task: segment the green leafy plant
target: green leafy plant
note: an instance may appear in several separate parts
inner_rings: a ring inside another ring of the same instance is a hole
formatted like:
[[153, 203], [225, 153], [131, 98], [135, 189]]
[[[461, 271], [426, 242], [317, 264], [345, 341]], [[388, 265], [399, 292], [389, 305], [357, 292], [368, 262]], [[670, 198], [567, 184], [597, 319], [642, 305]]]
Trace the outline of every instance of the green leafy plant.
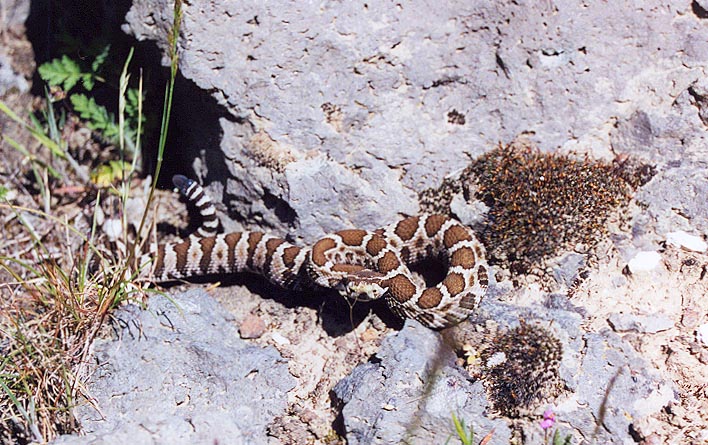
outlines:
[[76, 113], [87, 122], [87, 126], [91, 129], [100, 132], [107, 140], [114, 140], [118, 134], [118, 127], [115, 121], [115, 117], [107, 111], [105, 107], [98, 105], [93, 97], [88, 97], [83, 94], [72, 94], [70, 99]]
[[552, 441], [553, 445], [571, 445], [572, 443], [572, 436], [573, 435], [569, 434], [564, 437], [562, 435], [559, 429], [556, 429], [554, 433]]
[[[90, 97], [83, 93], [69, 93], [79, 84], [88, 92], [92, 91], [97, 82], [105, 83], [107, 81], [99, 74], [110, 52], [110, 45], [106, 45], [96, 56], [89, 67], [84, 67], [79, 63], [65, 55], [43, 64], [38, 68], [41, 78], [46, 81], [49, 86], [63, 89], [67, 95], [75, 113], [79, 115], [90, 129], [101, 135], [108, 142], [115, 143], [119, 137], [120, 131], [114, 114], [108, 111], [106, 107], [97, 103], [94, 97]], [[142, 92], [135, 88], [127, 88], [120, 93], [125, 96], [126, 105], [124, 109], [127, 124], [124, 130], [130, 137], [126, 141], [126, 148], [131, 155], [135, 152], [135, 144], [132, 136], [141, 134], [137, 129], [144, 124], [145, 116], [138, 112], [138, 102], [143, 100]]]
[[83, 87], [88, 91], [92, 90], [96, 81], [104, 82], [105, 80], [98, 74], [109, 53], [110, 46], [106, 46], [102, 52], [96, 57], [91, 65], [90, 70], [85, 70], [75, 61], [64, 55], [60, 58], [54, 59], [38, 67], [38, 71], [42, 79], [46, 81], [49, 85], [61, 87], [64, 91], [68, 92], [80, 82]]
[[91, 178], [93, 183], [100, 187], [107, 187], [114, 183], [117, 180], [123, 180], [131, 170], [131, 164], [124, 161], [116, 160], [112, 160], [105, 164], [101, 165], [92, 172]]

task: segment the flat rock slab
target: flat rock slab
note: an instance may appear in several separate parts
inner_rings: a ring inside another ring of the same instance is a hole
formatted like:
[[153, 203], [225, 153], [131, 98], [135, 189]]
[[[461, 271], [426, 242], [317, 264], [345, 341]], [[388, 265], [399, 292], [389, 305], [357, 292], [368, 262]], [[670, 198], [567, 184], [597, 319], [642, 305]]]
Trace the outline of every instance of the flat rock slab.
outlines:
[[143, 444], [166, 443], [174, 444], [217, 443], [265, 444], [278, 442], [267, 436], [267, 426], [278, 416], [283, 415], [287, 405], [287, 392], [294, 387], [295, 381], [288, 371], [286, 362], [274, 348], [253, 346], [240, 339], [237, 330], [226, 318], [222, 307], [204, 291], [196, 290], [166, 298], [157, 295], [150, 299], [146, 311], [132, 304], [115, 312], [114, 336], [97, 340], [94, 345], [94, 355], [97, 361], [96, 371], [88, 383], [89, 391], [95, 398], [90, 405], [81, 405], [76, 412], [86, 436], [64, 436], [56, 440], [56, 444]]
[[[98, 367], [86, 386], [95, 399], [76, 410], [86, 436], [61, 436], [55, 444], [247, 443], [252, 444], [280, 444], [278, 437], [268, 437], [269, 427], [288, 411], [288, 393], [297, 383], [280, 354], [273, 347], [252, 346], [239, 338], [238, 332], [219, 304], [203, 291], [195, 290], [168, 298], [153, 296], [146, 311], [131, 305], [116, 311], [113, 338], [97, 340], [93, 348]], [[489, 434], [491, 445], [511, 443], [512, 428], [523, 431], [528, 443], [541, 443], [544, 435], [532, 413], [516, 423], [494, 413], [482, 379], [475, 378], [455, 363], [456, 355], [440, 334], [408, 319], [403, 329], [388, 336], [372, 359], [358, 366], [332, 389], [347, 444], [442, 443], [455, 435], [452, 414], [473, 427], [478, 440]], [[551, 299], [544, 305], [525, 307], [498, 301], [493, 295], [505, 292], [495, 287], [464, 330], [494, 322], [501, 331], [515, 327], [520, 319], [546, 327], [562, 342], [564, 354], [558, 369], [566, 391], [553, 402], [559, 429], [575, 438], [610, 444], [630, 443], [633, 422], [649, 417], [676, 400], [674, 385], [654, 372], [629, 344], [609, 329], [595, 333], [582, 330], [583, 317], [571, 307], [557, 307]]]
[[642, 333], [655, 333], [665, 331], [670, 329], [674, 326], [674, 322], [670, 318], [660, 314], [644, 315], [614, 313], [608, 317], [608, 322], [615, 331], [620, 332], [625, 332], [630, 331]]
[[344, 405], [342, 413], [348, 444], [443, 443], [455, 434], [452, 419], [453, 413], [467, 425], [473, 425], [478, 437], [494, 430], [490, 445], [507, 445], [510, 440], [510, 430], [504, 420], [486, 418], [488, 404], [481, 381], [471, 383], [469, 374], [454, 364], [455, 354], [448, 345], [443, 342], [440, 334], [424, 327], [414, 320], [408, 320], [402, 330], [384, 340], [374, 362], [361, 365], [335, 386], [334, 393]]

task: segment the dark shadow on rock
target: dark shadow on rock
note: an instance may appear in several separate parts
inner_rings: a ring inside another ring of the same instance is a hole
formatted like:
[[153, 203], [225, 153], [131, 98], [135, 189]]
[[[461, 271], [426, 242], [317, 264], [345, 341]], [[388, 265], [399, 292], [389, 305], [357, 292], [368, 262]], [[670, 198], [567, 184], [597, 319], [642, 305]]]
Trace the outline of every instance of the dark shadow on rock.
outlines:
[[[393, 314], [383, 299], [372, 302], [356, 302], [352, 304], [334, 290], [324, 289], [317, 289], [309, 291], [294, 291], [281, 288], [270, 283], [260, 276], [249, 273], [238, 273], [226, 275], [208, 275], [190, 278], [188, 282], [202, 284], [220, 282], [223, 287], [238, 285], [245, 286], [250, 292], [275, 301], [287, 308], [308, 307], [317, 310], [323, 328], [329, 336], [338, 337], [350, 332], [363, 322], [370, 312], [374, 312], [386, 325], [399, 331], [403, 326], [403, 321]], [[169, 287], [175, 283], [164, 283], [163, 287]]]
[[[64, 2], [57, 0], [32, 0], [26, 25], [28, 38], [32, 45], [37, 66], [65, 55], [88, 69], [96, 56], [106, 45], [110, 45], [110, 52], [104, 69], [107, 82], [98, 82], [89, 93], [78, 84], [70, 93], [87, 93], [112, 113], [118, 108], [118, 78], [131, 47], [134, 51], [129, 70], [131, 74], [131, 87], [135, 87], [142, 74], [144, 92], [143, 113], [146, 118], [142, 148], [143, 174], [148, 175], [155, 171], [165, 90], [169, 77], [169, 69], [161, 65], [162, 54], [154, 41], [139, 42], [120, 30], [132, 2], [128, 0], [90, 2], [86, 1]], [[178, 73], [175, 84], [170, 122], [159, 184], [163, 188], [172, 188], [171, 176], [178, 173], [194, 178], [193, 160], [205, 153], [209, 176], [216, 178], [229, 177], [222, 151], [214, 148], [219, 146], [222, 136], [220, 118], [235, 120], [209, 93]], [[44, 97], [45, 82], [34, 72], [32, 94]]]
[[705, 8], [701, 6], [698, 1], [694, 0], [691, 4], [692, 11], [697, 17], [701, 19], [705, 19], [708, 18], [708, 12]]
[[[87, 56], [78, 51], [79, 47], [88, 49], [92, 45], [106, 43], [115, 44], [118, 40], [135, 41], [123, 33], [120, 28], [126, 14], [132, 4], [132, 0], [98, 1], [80, 1], [66, 2], [59, 0], [31, 0], [29, 15], [25, 23], [28, 39], [32, 44], [37, 66], [65, 54], [74, 59], [82, 59]], [[43, 96], [43, 86], [39, 75], [35, 72], [33, 94]]]
[[[182, 174], [200, 182], [204, 179], [195, 177], [193, 166], [194, 159], [200, 158], [204, 160], [209, 176], [222, 181], [230, 175], [226, 166], [223, 150], [218, 149], [224, 134], [219, 119], [226, 119], [230, 121], [239, 120], [232, 115], [207, 91], [200, 88], [192, 81], [178, 73], [175, 84], [169, 132], [164, 154], [162, 170], [159, 183], [161, 187], [172, 188], [171, 177], [175, 174]], [[157, 154], [156, 150], [145, 154], [144, 165], [148, 172], [154, 170]]]
[[297, 219], [297, 212], [291, 207], [287, 201], [275, 195], [268, 190], [264, 190], [263, 198], [263, 202], [266, 208], [273, 210], [278, 219], [293, 228]]

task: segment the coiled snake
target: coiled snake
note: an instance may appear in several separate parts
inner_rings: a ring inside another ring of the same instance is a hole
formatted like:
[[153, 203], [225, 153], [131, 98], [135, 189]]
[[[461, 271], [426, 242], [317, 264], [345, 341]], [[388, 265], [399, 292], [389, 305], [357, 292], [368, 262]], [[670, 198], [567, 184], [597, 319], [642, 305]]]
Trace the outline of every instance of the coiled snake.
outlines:
[[[278, 237], [262, 232], [215, 233], [218, 223], [213, 203], [198, 183], [178, 174], [172, 179], [183, 195], [196, 205], [202, 216], [203, 224], [198, 231], [183, 240], [159, 245], [155, 254], [154, 275], [159, 282], [202, 275], [253, 272], [284, 288], [299, 289], [318, 286], [335, 289], [342, 295], [353, 300], [373, 300], [383, 297], [392, 311], [400, 317], [414, 319], [431, 328], [443, 328], [465, 320], [478, 305], [485, 293], [488, 283], [488, 270], [484, 248], [471, 229], [445, 215], [425, 214], [407, 217], [378, 230], [371, 231], [356, 229], [343, 230], [323, 237], [310, 247], [298, 247]], [[420, 285], [409, 268], [427, 258], [437, 258], [447, 266], [447, 274], [441, 282], [431, 288]]]

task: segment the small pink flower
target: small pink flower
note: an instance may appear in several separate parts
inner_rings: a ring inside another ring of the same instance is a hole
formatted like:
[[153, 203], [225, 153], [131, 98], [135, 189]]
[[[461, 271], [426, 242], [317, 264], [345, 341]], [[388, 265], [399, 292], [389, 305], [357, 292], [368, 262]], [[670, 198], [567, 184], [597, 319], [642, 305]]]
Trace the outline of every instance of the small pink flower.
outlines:
[[540, 425], [543, 430], [546, 430], [554, 426], [555, 420], [555, 415], [552, 410], [553, 409], [549, 408], [545, 410], [543, 415], [543, 419], [540, 423]]

